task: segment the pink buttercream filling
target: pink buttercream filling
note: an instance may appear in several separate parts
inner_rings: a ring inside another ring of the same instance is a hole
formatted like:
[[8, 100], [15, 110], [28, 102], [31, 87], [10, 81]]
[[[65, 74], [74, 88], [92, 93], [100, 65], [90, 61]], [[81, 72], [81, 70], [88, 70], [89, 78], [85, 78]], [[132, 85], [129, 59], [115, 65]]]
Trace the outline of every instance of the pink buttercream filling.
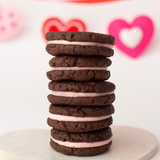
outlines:
[[62, 40], [54, 40], [52, 41], [48, 41], [48, 44], [59, 44], [70, 45], [74, 45], [89, 46], [93, 46], [106, 47], [112, 49], [113, 47], [113, 45], [104, 43], [92, 42], [81, 42], [71, 41], [73, 42]]
[[57, 140], [52, 137], [50, 138], [56, 143], [63, 146], [74, 148], [84, 148], [97, 147], [105, 145], [111, 142], [112, 138], [111, 138], [107, 140], [96, 142], [89, 142], [91, 143], [87, 142], [89, 143], [85, 142], [71, 142], [67, 141], [63, 142], [64, 141]]
[[107, 70], [107, 67], [51, 67], [52, 70]]
[[51, 94], [55, 96], [70, 97], [96, 97], [109, 95], [114, 94], [114, 91], [101, 93], [90, 93], [76, 92], [67, 92], [63, 91], [65, 92], [57, 91], [52, 91]]
[[107, 119], [110, 117], [111, 117], [111, 115], [96, 117], [80, 117], [68, 116], [55, 114], [49, 113], [48, 117], [51, 119], [61, 121], [66, 121], [81, 122], [86, 122], [99, 121]]

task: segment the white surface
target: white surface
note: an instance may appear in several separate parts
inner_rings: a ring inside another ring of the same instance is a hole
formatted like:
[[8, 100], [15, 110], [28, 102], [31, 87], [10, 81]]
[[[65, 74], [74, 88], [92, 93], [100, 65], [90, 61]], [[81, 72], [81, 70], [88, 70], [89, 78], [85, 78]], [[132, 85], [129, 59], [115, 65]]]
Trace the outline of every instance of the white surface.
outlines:
[[[48, 114], [49, 103], [46, 96], [51, 92], [48, 89], [48, 84], [49, 80], [46, 77], [46, 71], [51, 70], [47, 62], [52, 58], [45, 52], [45, 44], [41, 35], [41, 26], [47, 17], [55, 16], [61, 18], [61, 20], [66, 21], [72, 18], [81, 18], [87, 25], [88, 31], [93, 31], [105, 33], [109, 23], [114, 19], [123, 17], [126, 20], [130, 22], [137, 16], [142, 14], [149, 15], [155, 23], [156, 31], [153, 40], [151, 44], [143, 56], [135, 60], [128, 57], [115, 48], [115, 56], [110, 59], [114, 62], [109, 69], [111, 72], [111, 77], [109, 81], [113, 82], [117, 85], [116, 94], [116, 100], [114, 104], [116, 111], [113, 116], [115, 124], [134, 126], [148, 130], [157, 136], [158, 140], [160, 140], [160, 130], [159, 126], [160, 118], [160, 100], [159, 96], [160, 86], [159, 84], [160, 80], [160, 44], [160, 23], [159, 18], [160, 12], [159, 8], [160, 4], [159, 0], [150, 1], [143, 0], [139, 0], [124, 2], [117, 2], [95, 5], [80, 6], [67, 4], [41, 2], [28, 0], [13, 0], [0, 0], [1, 7], [14, 6], [22, 12], [24, 19], [24, 26], [22, 32], [12, 40], [4, 43], [0, 43], [0, 106], [0, 127], [1, 125], [0, 134], [3, 134], [10, 131], [29, 128], [39, 128], [48, 129], [46, 122]], [[156, 156], [152, 160], [160, 160], [160, 152], [158, 152]]]
[[143, 34], [142, 30], [138, 27], [134, 27], [130, 29], [125, 28], [120, 31], [120, 38], [124, 45], [128, 46], [130, 48], [134, 48], [140, 43], [143, 36]]
[[45, 160], [43, 159], [52, 160], [79, 160], [83, 159], [84, 160], [102, 160], [100, 159], [107, 160], [129, 160], [150, 160], [150, 158], [154, 156], [157, 151], [157, 140], [155, 136], [149, 132], [138, 128], [123, 126], [112, 126], [113, 133], [114, 135], [113, 139], [113, 143], [109, 151], [99, 155], [88, 157], [66, 156], [53, 150], [49, 144], [50, 135], [49, 130], [23, 130], [11, 132], [4, 135], [0, 137], [0, 157], [6, 160]]

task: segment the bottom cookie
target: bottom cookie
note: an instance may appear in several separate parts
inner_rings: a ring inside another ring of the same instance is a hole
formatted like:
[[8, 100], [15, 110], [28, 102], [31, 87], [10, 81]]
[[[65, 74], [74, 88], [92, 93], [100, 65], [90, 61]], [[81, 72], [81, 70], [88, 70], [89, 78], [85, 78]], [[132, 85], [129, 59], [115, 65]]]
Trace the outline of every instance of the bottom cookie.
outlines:
[[107, 127], [107, 128], [100, 130], [91, 132], [81, 133], [77, 133], [61, 131], [54, 128], [52, 128], [51, 133], [51, 139], [50, 143], [51, 147], [55, 149], [55, 150], [63, 153], [64, 154], [68, 155], [85, 156], [90, 156], [102, 153], [108, 150], [112, 143], [112, 132], [110, 127]]
[[99, 154], [105, 152], [109, 149], [112, 144], [112, 141], [105, 145], [99, 147], [85, 148], [72, 148], [63, 146], [58, 144], [51, 140], [50, 143], [51, 147], [57, 151], [62, 153], [66, 155], [70, 155], [83, 156], [91, 156]]

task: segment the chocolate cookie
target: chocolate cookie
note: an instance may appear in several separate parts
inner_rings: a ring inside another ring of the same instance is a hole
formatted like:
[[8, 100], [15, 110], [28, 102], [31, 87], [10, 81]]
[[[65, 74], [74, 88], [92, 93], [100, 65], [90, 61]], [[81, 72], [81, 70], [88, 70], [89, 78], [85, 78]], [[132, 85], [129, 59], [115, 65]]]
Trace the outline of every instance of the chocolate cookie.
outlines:
[[50, 143], [51, 147], [55, 149], [57, 151], [67, 155], [86, 156], [90, 156], [102, 153], [108, 150], [112, 143], [112, 133], [110, 128], [109, 127], [102, 130], [97, 131], [93, 132], [83, 133], [70, 133], [53, 129], [51, 131], [51, 139]]
[[49, 63], [51, 67], [51, 71], [47, 72], [47, 76], [50, 80], [55, 81], [71, 80], [76, 81], [102, 81], [107, 80], [110, 76], [110, 72], [106, 69], [109, 69], [107, 67], [111, 65], [111, 60], [107, 59], [108, 58], [97, 56], [91, 57], [87, 57], [69, 56], [59, 56], [52, 58]]
[[89, 42], [93, 42], [106, 43], [114, 45], [115, 41], [115, 38], [113, 36], [105, 34], [90, 32], [73, 32], [62, 31], [58, 32], [50, 32], [46, 33], [46, 40], [50, 41], [53, 40], [64, 40], [69, 41], [73, 42], [71, 41]]
[[49, 101], [53, 104], [57, 105], [61, 105], [80, 106], [99, 106], [110, 105], [115, 99], [115, 93], [114, 95], [115, 86], [113, 83], [109, 82], [65, 82], [53, 82], [53, 81], [49, 83], [49, 89], [53, 91], [52, 92], [48, 97]]
[[100, 56], [109, 57], [113, 56], [114, 53], [113, 48], [112, 50], [115, 40], [115, 39], [113, 36], [104, 34], [89, 32], [48, 32], [46, 35], [46, 40], [48, 40], [49, 41], [47, 46], [46, 47], [46, 51], [50, 54], [54, 56], [61, 55], [71, 55], [90, 56]]
[[85, 106], [99, 106], [108, 105], [114, 102], [115, 98], [115, 94], [112, 94], [112, 95], [97, 97], [76, 97], [78, 98], [70, 97], [66, 97], [58, 96], [48, 95], [48, 98], [49, 102], [57, 105], [66, 105], [77, 106], [75, 105], [80, 106], [78, 105]]
[[49, 108], [49, 112], [53, 114], [57, 114], [66, 116], [83, 117], [96, 117], [110, 115], [114, 113], [114, 108], [112, 104], [105, 106], [96, 107], [98, 106], [91, 107], [89, 106], [90, 107], [84, 106], [68, 106], [64, 105], [66, 106], [55, 105], [51, 104]]
[[[103, 91], [105, 95], [106, 92], [113, 92], [115, 89], [115, 85], [112, 83], [107, 81], [105, 82], [74, 82], [70, 81], [56, 82], [51, 81], [49, 84], [49, 89], [53, 91], [57, 91], [57, 92], [59, 91], [64, 92], [68, 94], [70, 92], [76, 92], [91, 93], [89, 92], [94, 93], [102, 93], [103, 95]], [[85, 97], [87, 97], [86, 94]]]
[[106, 67], [110, 66], [112, 62], [111, 61], [110, 59], [104, 57], [96, 56], [93, 57], [89, 56], [84, 57], [76, 56], [57, 56], [53, 58], [49, 61], [49, 65], [52, 67]]
[[111, 114], [115, 113], [114, 112], [114, 108], [112, 105], [106, 106], [97, 107], [93, 107], [71, 106], [58, 106], [51, 104], [50, 107], [49, 115], [47, 121], [48, 125], [54, 128], [62, 131], [73, 132], [88, 132], [102, 129], [107, 127], [111, 125], [112, 123], [112, 119]]

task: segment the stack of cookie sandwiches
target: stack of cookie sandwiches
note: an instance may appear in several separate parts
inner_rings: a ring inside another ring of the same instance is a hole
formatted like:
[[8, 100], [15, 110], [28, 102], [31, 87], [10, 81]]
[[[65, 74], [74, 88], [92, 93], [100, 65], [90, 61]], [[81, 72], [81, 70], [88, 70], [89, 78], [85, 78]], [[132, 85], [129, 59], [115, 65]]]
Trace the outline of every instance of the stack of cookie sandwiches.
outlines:
[[112, 115], [114, 112], [114, 108], [112, 104], [116, 98], [114, 93], [115, 87], [113, 83], [106, 81], [110, 76], [110, 72], [108, 68], [112, 63], [109, 57], [113, 56], [114, 52], [112, 48], [115, 40], [113, 36], [109, 35], [89, 32], [50, 32], [46, 34], [46, 39], [48, 43], [45, 50], [54, 57], [50, 60], [49, 64], [51, 67], [51, 71], [47, 72], [47, 77], [52, 81], [48, 84], [52, 94], [48, 95], [48, 99], [51, 104], [49, 110], [49, 116], [47, 121], [48, 125], [52, 127], [50, 144], [52, 148], [67, 155], [89, 156], [99, 154], [108, 150], [112, 143], [112, 132], [110, 126], [112, 123]]

